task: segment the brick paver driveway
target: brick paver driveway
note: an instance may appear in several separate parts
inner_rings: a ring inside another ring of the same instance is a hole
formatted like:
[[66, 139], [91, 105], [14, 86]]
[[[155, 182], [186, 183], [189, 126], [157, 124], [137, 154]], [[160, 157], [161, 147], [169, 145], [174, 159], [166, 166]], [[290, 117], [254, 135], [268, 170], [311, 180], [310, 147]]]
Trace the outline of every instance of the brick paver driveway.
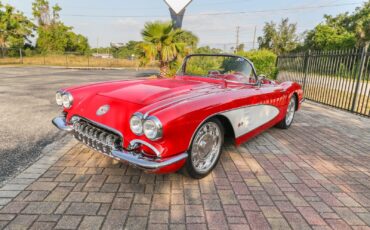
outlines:
[[44, 150], [44, 156], [36, 163], [4, 186], [0, 192], [0, 228], [19, 229], [27, 228], [38, 229], [56, 228], [61, 229], [169, 229], [291, 229], [369, 229], [370, 221], [370, 120], [308, 103], [296, 117], [296, 121], [290, 130], [271, 129], [258, 137], [238, 147], [228, 144], [222, 154], [221, 162], [210, 176], [202, 180], [195, 180], [176, 174], [158, 176], [145, 174], [138, 170], [119, 163], [92, 151], [68, 137]]

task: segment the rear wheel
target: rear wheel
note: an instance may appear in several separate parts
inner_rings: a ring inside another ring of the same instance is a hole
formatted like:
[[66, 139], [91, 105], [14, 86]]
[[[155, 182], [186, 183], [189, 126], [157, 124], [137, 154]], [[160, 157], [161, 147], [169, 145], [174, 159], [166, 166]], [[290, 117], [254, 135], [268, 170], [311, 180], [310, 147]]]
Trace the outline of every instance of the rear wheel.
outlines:
[[290, 127], [293, 122], [296, 109], [296, 105], [297, 99], [295, 95], [293, 95], [290, 100], [288, 106], [287, 110], [286, 115], [282, 121], [281, 121], [276, 125], [278, 128], [287, 129]]
[[199, 129], [195, 133], [189, 152], [189, 156], [187, 160], [184, 168], [189, 175], [194, 178], [199, 179], [204, 177], [208, 175], [216, 165], [219, 160], [221, 152], [224, 139], [224, 132], [223, 127], [221, 123], [218, 119], [212, 118], [203, 123]]

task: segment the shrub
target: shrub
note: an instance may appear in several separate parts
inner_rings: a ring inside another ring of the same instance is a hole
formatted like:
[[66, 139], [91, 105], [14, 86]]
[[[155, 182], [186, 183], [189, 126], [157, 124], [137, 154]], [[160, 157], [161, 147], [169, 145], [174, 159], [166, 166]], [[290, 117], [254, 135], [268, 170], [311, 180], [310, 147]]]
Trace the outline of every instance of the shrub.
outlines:
[[256, 69], [258, 75], [262, 74], [267, 76], [267, 77], [272, 79], [276, 79], [278, 71], [276, 67], [276, 63], [277, 55], [271, 51], [262, 49], [264, 50], [245, 51], [239, 52], [238, 55], [245, 57], [252, 61]]

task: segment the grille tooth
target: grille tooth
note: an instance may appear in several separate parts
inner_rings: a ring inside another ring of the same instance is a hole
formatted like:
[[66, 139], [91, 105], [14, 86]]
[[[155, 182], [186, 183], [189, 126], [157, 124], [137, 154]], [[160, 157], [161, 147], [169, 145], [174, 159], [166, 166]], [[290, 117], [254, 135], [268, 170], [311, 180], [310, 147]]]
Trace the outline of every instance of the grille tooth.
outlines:
[[[78, 133], [79, 131], [79, 133], [83, 133], [85, 126], [83, 123], [79, 125]], [[77, 123], [77, 122], [76, 121], [76, 123]]]
[[87, 122], [83, 120], [75, 121], [73, 125], [74, 131], [74, 135], [76, 139], [80, 141], [94, 149], [100, 152], [110, 155], [112, 150], [121, 148], [122, 144], [122, 139], [121, 137], [103, 129], [104, 128], [96, 127]]
[[88, 133], [89, 137], [92, 137], [94, 132], [94, 128], [90, 127], [92, 128], [89, 128]]
[[86, 123], [84, 126], [83, 132], [86, 136], [88, 133], [89, 127]]
[[100, 131], [96, 129], [93, 136], [94, 138], [94, 139], [98, 140], [100, 133]]
[[102, 132], [99, 136], [99, 140], [103, 143], [105, 142], [106, 137], [106, 133]]

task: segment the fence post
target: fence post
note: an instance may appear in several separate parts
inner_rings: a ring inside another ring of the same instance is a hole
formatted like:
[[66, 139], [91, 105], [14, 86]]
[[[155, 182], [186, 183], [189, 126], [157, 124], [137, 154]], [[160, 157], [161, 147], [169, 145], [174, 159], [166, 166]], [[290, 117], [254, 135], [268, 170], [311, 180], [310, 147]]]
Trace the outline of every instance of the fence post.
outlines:
[[65, 63], [67, 69], [68, 67], [68, 54], [66, 52], [65, 56], [65, 60], [66, 62]]
[[358, 96], [360, 93], [358, 92], [360, 87], [359, 88], [361, 80], [363, 72], [364, 72], [364, 69], [366, 57], [367, 48], [365, 47], [367, 46], [363, 47], [361, 53], [361, 57], [358, 70], [357, 77], [356, 87], [355, 88], [354, 95], [352, 103], [351, 112], [354, 112], [356, 108], [356, 104]]
[[22, 65], [23, 63], [23, 59], [22, 50], [23, 49], [19, 48], [20, 62]]
[[305, 90], [306, 82], [308, 73], [309, 61], [310, 56], [311, 54], [311, 50], [308, 50], [308, 52], [306, 52], [304, 62], [304, 75], [303, 84], [302, 88], [304, 92]]

